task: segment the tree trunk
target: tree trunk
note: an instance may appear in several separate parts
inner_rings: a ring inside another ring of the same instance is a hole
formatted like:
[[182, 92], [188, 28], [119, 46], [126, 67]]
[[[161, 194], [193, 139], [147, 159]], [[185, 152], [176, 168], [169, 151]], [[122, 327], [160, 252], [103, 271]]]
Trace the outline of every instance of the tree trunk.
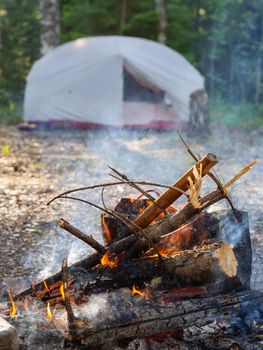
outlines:
[[198, 90], [191, 94], [190, 99], [190, 122], [191, 130], [195, 132], [205, 131], [205, 132], [209, 131], [210, 118], [209, 113], [208, 100], [208, 96], [205, 90]]
[[159, 15], [159, 24], [158, 37], [158, 41], [163, 44], [165, 44], [167, 39], [167, 18], [165, 6], [165, 0], [155, 0], [155, 4], [156, 10]]
[[40, 37], [41, 45], [41, 54], [44, 55], [46, 54], [55, 47], [59, 45], [60, 41], [60, 17], [59, 0], [39, 0], [39, 4], [41, 19], [40, 17], [41, 33], [41, 39]]
[[122, 0], [121, 16], [120, 21], [120, 34], [122, 35], [124, 31], [124, 27], [127, 22], [128, 6], [128, 0]]

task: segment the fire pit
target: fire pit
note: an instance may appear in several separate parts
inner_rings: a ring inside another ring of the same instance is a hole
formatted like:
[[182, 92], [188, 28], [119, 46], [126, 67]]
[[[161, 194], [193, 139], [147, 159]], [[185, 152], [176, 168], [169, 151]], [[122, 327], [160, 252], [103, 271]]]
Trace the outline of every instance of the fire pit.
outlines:
[[[9, 289], [6, 294], [6, 301], [0, 305], [0, 310], [4, 317], [17, 327], [21, 338], [30, 337], [32, 332], [38, 333], [38, 342], [49, 341], [57, 344], [63, 340], [65, 344], [77, 344], [85, 348], [105, 346], [126, 346], [132, 339], [143, 338], [145, 343], [159, 341], [166, 336], [178, 343], [202, 344], [211, 348], [228, 348], [240, 343], [243, 335], [254, 329], [255, 335], [261, 327], [261, 305], [263, 293], [250, 290], [252, 254], [247, 213], [235, 209], [228, 196], [227, 189], [254, 165], [255, 161], [248, 165], [223, 185], [211, 170], [218, 162], [214, 154], [208, 154], [200, 159], [195, 159], [197, 163], [170, 186], [142, 181], [132, 181], [127, 176], [112, 168], [114, 182], [75, 189], [62, 193], [49, 202], [60, 199], [78, 201], [97, 207], [102, 212], [101, 221], [104, 245], [63, 219], [58, 220], [60, 227], [85, 242], [97, 252], [70, 266], [63, 259], [61, 271], [15, 295]], [[117, 185], [129, 185], [141, 193], [138, 198], [121, 198], [114, 210], [107, 208], [104, 199], [104, 188]], [[101, 197], [102, 207], [71, 194], [91, 188], [102, 189]], [[201, 197], [202, 176], [209, 176], [216, 183], [217, 189]], [[226, 198], [232, 207], [228, 210], [212, 211], [207, 210], [211, 205]], [[186, 203], [177, 208], [172, 205], [181, 196], [186, 196]], [[166, 188], [161, 195], [156, 194], [156, 190], [144, 190], [145, 186], [153, 188]], [[241, 315], [246, 322], [240, 326]]]

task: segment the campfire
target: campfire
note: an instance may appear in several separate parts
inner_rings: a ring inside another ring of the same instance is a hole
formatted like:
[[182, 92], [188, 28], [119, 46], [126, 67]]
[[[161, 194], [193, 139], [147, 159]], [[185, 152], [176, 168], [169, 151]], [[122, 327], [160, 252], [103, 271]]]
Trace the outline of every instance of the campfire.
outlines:
[[[60, 332], [67, 341], [81, 343], [88, 346], [97, 346], [112, 342], [116, 344], [130, 339], [148, 337], [157, 334], [172, 334], [182, 340], [191, 333], [192, 339], [201, 339], [206, 332], [197, 331], [208, 325], [214, 329], [213, 337], [220, 327], [221, 336], [229, 331], [231, 320], [243, 311], [248, 302], [258, 306], [263, 299], [263, 293], [250, 291], [250, 283], [252, 254], [247, 213], [236, 209], [228, 196], [228, 190], [235, 182], [255, 165], [255, 160], [240, 171], [225, 183], [221, 183], [212, 169], [218, 162], [216, 156], [209, 153], [199, 159], [189, 150], [196, 163], [171, 185], [166, 185], [144, 181], [135, 181], [111, 167], [112, 182], [69, 190], [53, 198], [49, 203], [59, 200], [79, 201], [94, 206], [101, 211], [102, 243], [61, 218], [58, 223], [61, 228], [89, 245], [96, 252], [68, 267], [67, 259], [63, 259], [61, 271], [17, 294], [7, 290], [7, 302], [1, 303], [0, 310], [4, 317], [16, 325], [20, 317], [37, 313], [42, 315], [37, 327], [47, 330]], [[104, 198], [104, 189], [117, 185], [132, 186], [138, 193], [138, 198], [121, 198], [115, 208], [111, 209], [106, 206]], [[95, 204], [74, 195], [74, 193], [90, 189], [101, 190], [101, 205]], [[214, 191], [203, 195], [202, 190], [203, 177], [208, 177], [215, 182], [216, 187]], [[209, 206], [224, 199], [231, 205], [229, 210], [208, 211]], [[175, 205], [180, 196], [185, 198], [185, 204]], [[220, 345], [220, 335], [216, 340]]]

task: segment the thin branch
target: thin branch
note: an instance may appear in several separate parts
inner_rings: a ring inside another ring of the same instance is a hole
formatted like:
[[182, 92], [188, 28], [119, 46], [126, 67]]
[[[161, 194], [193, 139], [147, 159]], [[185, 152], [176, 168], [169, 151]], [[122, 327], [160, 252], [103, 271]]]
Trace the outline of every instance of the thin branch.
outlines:
[[73, 226], [69, 223], [63, 219], [61, 218], [59, 221], [59, 226], [66, 231], [70, 233], [76, 237], [80, 239], [86, 243], [90, 246], [100, 254], [103, 255], [106, 251], [106, 249], [90, 235], [90, 236], [85, 234], [81, 231]]
[[128, 180], [122, 179], [112, 174], [109, 174], [109, 175], [118, 180], [122, 181], [124, 183], [128, 184], [132, 187], [139, 191], [142, 195], [146, 196], [155, 206], [163, 212], [166, 217], [167, 215], [167, 211], [159, 206], [158, 203], [155, 202], [155, 198], [147, 193], [148, 192], [144, 190], [139, 187], [130, 180]]
[[77, 319], [74, 314], [70, 301], [68, 290], [69, 285], [68, 284], [68, 270], [67, 259], [64, 259], [62, 264], [61, 273], [63, 283], [64, 291], [64, 295], [63, 302], [66, 309], [68, 320], [68, 325], [70, 334], [73, 341], [76, 339], [77, 334], [76, 323]]
[[[98, 188], [107, 187], [126, 184], [129, 185], [129, 180], [128, 182], [118, 181], [119, 182], [115, 182], [100, 184], [89, 186], [82, 187], [66, 191], [52, 198], [46, 205], [50, 205], [52, 202], [69, 194], [75, 192], [94, 189]], [[158, 183], [149, 182], [145, 181], [132, 181], [132, 183], [150, 186], [154, 186], [163, 188], [167, 188], [172, 190], [176, 192], [180, 192], [188, 198], [187, 194], [179, 188], [178, 188], [171, 186]]]
[[[215, 183], [218, 187], [220, 189], [221, 189], [223, 193], [224, 191], [222, 183], [214, 170], [213, 169], [213, 174], [211, 171], [207, 172], [207, 174]], [[178, 129], [177, 131], [177, 135], [178, 134], [181, 140], [185, 146], [188, 152], [196, 162], [200, 159], [200, 157], [198, 158], [191, 149], [190, 147], [183, 138], [180, 133]], [[228, 195], [225, 195], [225, 198], [229, 204], [233, 212], [236, 219], [239, 220], [237, 215], [236, 214], [235, 208], [231, 200]]]
[[[81, 198], [68, 196], [60, 196], [62, 197], [58, 197], [58, 199], [70, 199], [82, 202], [94, 207], [106, 213], [111, 216], [115, 217], [115, 218], [120, 220], [126, 225], [133, 231], [135, 230], [130, 226], [132, 226], [136, 225], [131, 221], [122, 215], [113, 211], [109, 209], [106, 210], [102, 207], [96, 204], [89, 201], [85, 200]], [[136, 226], [137, 228], [137, 225]]]

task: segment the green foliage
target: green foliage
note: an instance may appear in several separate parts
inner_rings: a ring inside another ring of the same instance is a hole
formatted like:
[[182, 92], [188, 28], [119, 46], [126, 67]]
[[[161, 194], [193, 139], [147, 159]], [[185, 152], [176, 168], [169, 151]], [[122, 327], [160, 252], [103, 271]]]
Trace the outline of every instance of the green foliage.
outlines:
[[0, 4], [0, 102], [8, 102], [13, 99], [12, 95], [17, 95], [23, 91], [25, 82], [25, 78], [33, 62], [39, 55], [39, 25], [38, 0], [2, 0]]
[[253, 104], [249, 103], [245, 104], [232, 104], [223, 100], [219, 98], [210, 99], [210, 110], [211, 118], [214, 123], [223, 125], [234, 128], [238, 127], [241, 128], [245, 128], [249, 129], [259, 127], [257, 126], [263, 125], [263, 104], [258, 107]]

